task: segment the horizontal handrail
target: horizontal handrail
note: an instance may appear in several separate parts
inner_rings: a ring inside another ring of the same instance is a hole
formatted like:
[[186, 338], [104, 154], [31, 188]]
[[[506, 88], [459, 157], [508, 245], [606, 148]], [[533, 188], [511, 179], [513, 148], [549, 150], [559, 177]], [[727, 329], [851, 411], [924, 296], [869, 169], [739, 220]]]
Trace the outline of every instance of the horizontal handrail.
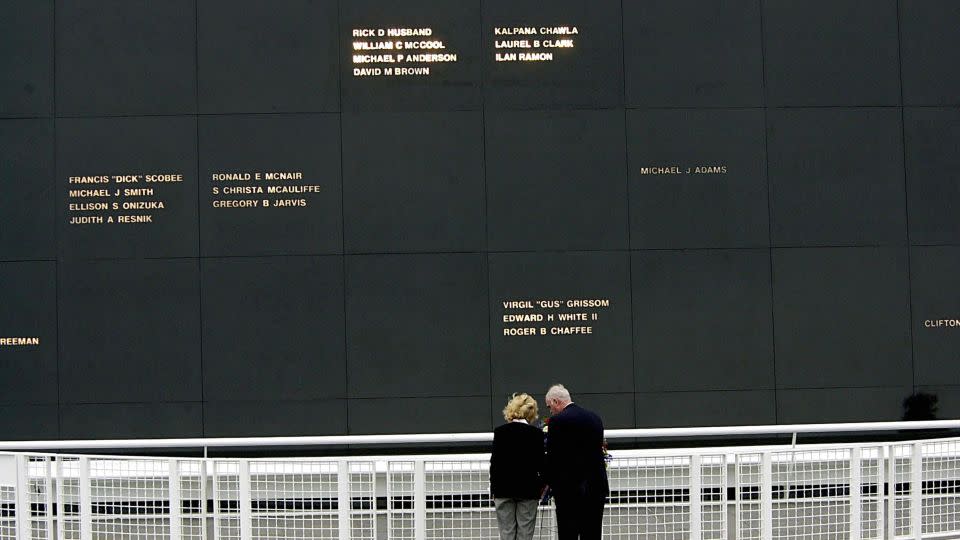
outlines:
[[[494, 435], [490, 432], [463, 433], [320, 436], [200, 438], [65, 440], [13, 441], [0, 441], [0, 451], [31, 450], [50, 450], [137, 449], [156, 448], [179, 449], [257, 447], [335, 446], [383, 446], [413, 444], [430, 444], [439, 445], [465, 443], [484, 443], [492, 441]], [[607, 440], [624, 439], [694, 438], [700, 437], [774, 435], [794, 435], [804, 433], [860, 433], [914, 430], [960, 429], [960, 420], [937, 420], [933, 421], [843, 423], [667, 428], [619, 429], [605, 430]]]

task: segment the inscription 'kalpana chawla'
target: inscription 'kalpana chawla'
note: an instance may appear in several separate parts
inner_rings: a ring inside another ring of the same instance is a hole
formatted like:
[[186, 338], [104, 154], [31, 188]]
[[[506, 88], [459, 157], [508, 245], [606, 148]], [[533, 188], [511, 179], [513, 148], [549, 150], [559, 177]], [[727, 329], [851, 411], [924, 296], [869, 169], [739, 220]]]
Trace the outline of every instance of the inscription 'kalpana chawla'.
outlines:
[[494, 36], [495, 62], [553, 62], [558, 50], [574, 50], [580, 31], [578, 26], [519, 26], [515, 27], [494, 27]]
[[160, 192], [169, 186], [180, 185], [184, 180], [182, 174], [134, 174], [112, 175], [69, 176], [67, 198], [68, 224], [75, 225], [150, 224], [154, 222], [169, 205]]
[[445, 41], [435, 36], [432, 28], [357, 28], [352, 31], [352, 51], [353, 77], [430, 76], [433, 65], [455, 63], [459, 61], [458, 53], [449, 50]]

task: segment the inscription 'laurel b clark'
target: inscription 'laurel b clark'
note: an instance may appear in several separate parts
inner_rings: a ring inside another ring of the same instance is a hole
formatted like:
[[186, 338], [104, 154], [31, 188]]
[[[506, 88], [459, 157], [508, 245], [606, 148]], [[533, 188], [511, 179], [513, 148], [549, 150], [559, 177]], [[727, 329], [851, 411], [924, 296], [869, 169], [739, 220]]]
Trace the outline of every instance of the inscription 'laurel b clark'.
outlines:
[[551, 62], [555, 60], [555, 50], [571, 50], [575, 48], [576, 44], [575, 36], [579, 36], [580, 31], [578, 26], [517, 26], [515, 27], [495, 27], [493, 32], [495, 37], [494, 44], [495, 54], [494, 58], [496, 62]]

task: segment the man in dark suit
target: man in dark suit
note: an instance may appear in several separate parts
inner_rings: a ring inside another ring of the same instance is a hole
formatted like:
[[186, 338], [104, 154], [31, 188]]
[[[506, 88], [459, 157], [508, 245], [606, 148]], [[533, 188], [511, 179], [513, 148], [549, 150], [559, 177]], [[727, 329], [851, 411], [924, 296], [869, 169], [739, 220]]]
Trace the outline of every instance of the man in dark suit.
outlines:
[[559, 540], [588, 540], [601, 538], [603, 509], [609, 488], [602, 448], [604, 430], [601, 418], [596, 414], [573, 403], [570, 394], [563, 386], [558, 384], [551, 387], [546, 394], [546, 403], [553, 415], [549, 420], [546, 447], [546, 461], [545, 466], [546, 480], [555, 499]]

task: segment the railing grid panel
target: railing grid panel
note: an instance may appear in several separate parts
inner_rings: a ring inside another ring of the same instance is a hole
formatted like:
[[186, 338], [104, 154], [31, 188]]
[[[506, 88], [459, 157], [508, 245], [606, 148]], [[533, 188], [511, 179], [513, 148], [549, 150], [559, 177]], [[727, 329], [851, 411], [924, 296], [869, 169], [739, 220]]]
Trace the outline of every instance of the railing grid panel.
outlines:
[[349, 467], [349, 488], [351, 504], [350, 515], [350, 529], [351, 539], [358, 540], [376, 540], [377, 531], [376, 526], [376, 471], [374, 462], [350, 462]]
[[16, 507], [16, 488], [13, 486], [0, 485], [0, 540], [17, 540], [17, 512], [21, 510]]
[[955, 533], [960, 531], [960, 443], [955, 441], [924, 444], [923, 449], [922, 472], [922, 531], [924, 535]]
[[80, 458], [67, 457], [58, 459], [56, 468], [58, 481], [57, 486], [59, 506], [58, 505], [60, 531], [58, 536], [63, 540], [80, 540]]
[[180, 505], [181, 517], [181, 537], [186, 540], [203, 540], [205, 536], [206, 510], [206, 502], [203, 488], [205, 480], [205, 476], [202, 462], [195, 460], [187, 460], [177, 462], [178, 468], [180, 491], [180, 500], [173, 503]]
[[883, 462], [882, 448], [870, 448], [863, 451], [860, 464], [861, 476], [861, 505], [859, 517], [861, 526], [861, 538], [865, 540], [883, 539], [883, 524], [884, 514], [882, 509], [884, 488], [882, 480]]
[[736, 487], [737, 503], [736, 507], [737, 525], [737, 538], [745, 540], [761, 539], [762, 523], [761, 514], [762, 454], [737, 454], [736, 459]]
[[489, 461], [470, 461], [429, 461], [425, 463], [426, 527], [425, 532], [428, 539], [445, 539], [454, 538], [468, 540], [494, 539], [499, 537], [494, 509], [489, 492]]
[[50, 491], [54, 486], [51, 480], [53, 464], [52, 458], [44, 456], [28, 456], [28, 500], [30, 507], [30, 540], [53, 540], [53, 532], [52, 521], [54, 517], [51, 502], [54, 496]]
[[337, 512], [338, 482], [337, 478], [338, 466], [337, 462], [298, 461], [253, 461], [250, 465], [250, 476], [252, 515], [252, 536], [253, 540], [318, 539], [336, 539], [340, 533]]
[[708, 455], [702, 457], [700, 470], [701, 478], [701, 540], [727, 540], [727, 465], [725, 455]]
[[94, 540], [114, 540], [137, 539], [141, 540], [168, 539], [170, 534], [169, 470], [167, 460], [127, 459], [91, 459], [90, 464], [90, 488], [92, 511], [92, 531]]
[[901, 445], [892, 447], [891, 452], [893, 461], [891, 485], [894, 531], [894, 538], [907, 538], [912, 536], [912, 527], [911, 523], [912, 517], [911, 487], [912, 467], [911, 452], [913, 448], [909, 445]]
[[[81, 529], [91, 540], [156, 540], [170, 538], [189, 540], [347, 540], [498, 539], [498, 527], [489, 489], [489, 455], [349, 459], [275, 458], [262, 460], [120, 457], [18, 454], [13, 485], [0, 485], [0, 540], [80, 540]], [[699, 529], [699, 540], [757, 539], [824, 540], [857, 535], [860, 540], [891, 538], [960, 538], [960, 438], [910, 443], [757, 449], [719, 454], [688, 454], [683, 451], [619, 451], [608, 468], [611, 490], [602, 525], [604, 539], [686, 539]], [[539, 507], [536, 540], [557, 538], [553, 506]], [[11, 484], [9, 472], [1, 481]]]
[[777, 539], [802, 539], [817, 540], [849, 536], [849, 525], [851, 512], [850, 493], [850, 450], [837, 450], [786, 452], [773, 455], [773, 509], [772, 538]]
[[689, 535], [689, 515], [690, 457], [665, 457], [661, 458], [635, 458], [613, 459], [608, 472], [611, 485], [611, 495], [604, 515], [603, 532], [605, 538], [622, 539], [642, 537], [657, 540], [678, 540]]
[[214, 518], [215, 538], [219, 540], [239, 540], [241, 536], [240, 531], [240, 482], [239, 478], [240, 470], [240, 462], [232, 461], [215, 461], [214, 466]]
[[386, 491], [387, 501], [387, 530], [388, 538], [398, 540], [415, 540], [414, 514], [415, 470], [415, 463], [411, 461], [390, 461], [387, 467]]

